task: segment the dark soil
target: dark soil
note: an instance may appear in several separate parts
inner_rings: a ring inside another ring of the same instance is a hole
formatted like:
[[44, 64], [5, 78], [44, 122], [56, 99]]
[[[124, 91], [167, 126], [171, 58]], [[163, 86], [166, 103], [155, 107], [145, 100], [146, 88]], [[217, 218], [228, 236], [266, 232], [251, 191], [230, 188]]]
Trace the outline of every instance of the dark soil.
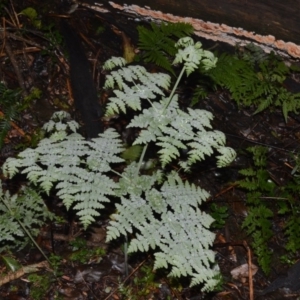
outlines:
[[[48, 268], [42, 265], [33, 273], [48, 279], [41, 282], [31, 277], [29, 272], [11, 279], [0, 287], [0, 299], [20, 300], [25, 299], [191, 299], [249, 299], [249, 286], [248, 275], [234, 280], [230, 272], [249, 261], [249, 250], [252, 257], [252, 263], [258, 266], [257, 259], [251, 251], [251, 240], [240, 226], [247, 213], [245, 191], [237, 188], [235, 182], [240, 179], [239, 170], [252, 164], [251, 156], [245, 149], [250, 146], [261, 145], [269, 149], [267, 158], [268, 164], [267, 169], [272, 178], [278, 185], [282, 185], [291, 178], [291, 172], [294, 165], [293, 155], [299, 151], [299, 138], [300, 116], [291, 113], [286, 124], [280, 111], [268, 111], [254, 115], [255, 108], [239, 108], [231, 100], [227, 91], [219, 89], [200, 102], [195, 106], [211, 111], [214, 116], [213, 127], [226, 133], [227, 145], [237, 150], [238, 157], [229, 167], [221, 169], [216, 168], [214, 159], [210, 159], [194, 167], [188, 179], [210, 192], [211, 196], [206, 205], [208, 210], [212, 203], [227, 206], [229, 215], [223, 227], [216, 230], [216, 238], [214, 249], [225, 282], [218, 291], [210, 294], [201, 293], [199, 287], [190, 289], [186, 280], [172, 280], [163, 272], [152, 272], [153, 260], [152, 255], [136, 255], [129, 258], [129, 277], [125, 273], [125, 267], [121, 241], [109, 245], [105, 243], [105, 229], [109, 219], [109, 215], [92, 226], [87, 232], [83, 231], [75, 216], [63, 209], [59, 199], [52, 197], [46, 200], [48, 206], [65, 221], [61, 223], [47, 224], [40, 232], [37, 242], [47, 255], [56, 255], [60, 259], [58, 269]], [[137, 41], [136, 23], [133, 17], [114, 13], [102, 14], [80, 6], [70, 17], [65, 14], [66, 8], [59, 2], [44, 2], [28, 0], [8, 2], [0, 5], [4, 18], [0, 28], [1, 43], [0, 62], [0, 80], [11, 89], [20, 88], [23, 95], [28, 95], [34, 86], [42, 91], [41, 97], [30, 102], [13, 123], [1, 149], [1, 165], [7, 157], [14, 156], [21, 150], [34, 144], [39, 135], [40, 128], [50, 117], [54, 111], [65, 109], [72, 113], [73, 117], [83, 124], [86, 119], [82, 111], [84, 103], [75, 107], [69, 82], [69, 69], [68, 58], [72, 59], [60, 42], [59, 22], [61, 18], [67, 19], [68, 23], [80, 37], [90, 64], [91, 73], [95, 89], [98, 95], [96, 107], [103, 109], [107, 96], [102, 89], [104, 76], [101, 66], [105, 60], [113, 56], [122, 56], [124, 37], [130, 38], [134, 45]], [[289, 264], [279, 261], [280, 254], [286, 254], [283, 243], [281, 218], [276, 218], [273, 225], [274, 237], [269, 247], [274, 254], [270, 275], [265, 275], [259, 267], [253, 278], [255, 299], [299, 299], [299, 267], [296, 263], [291, 269]], [[10, 253], [23, 267], [41, 263], [44, 259], [37, 249], [28, 247], [19, 252]], [[17, 14], [27, 7], [35, 8], [40, 14], [42, 27], [37, 29], [27, 17]], [[191, 87], [180, 87], [181, 103], [182, 107], [191, 106]], [[288, 88], [296, 92], [300, 91], [299, 77], [289, 78], [287, 84]], [[11, 182], [1, 176], [8, 189], [17, 189], [22, 182], [23, 177]], [[206, 48], [216, 47], [219, 51], [235, 51], [222, 44], [215, 45], [207, 41], [202, 41]], [[125, 132], [126, 120], [117, 119], [110, 121], [119, 131]], [[0, 262], [0, 269], [4, 276], [8, 271], [4, 264]], [[299, 252], [293, 255], [293, 264], [297, 260]], [[95, 251], [101, 248], [106, 254]], [[112, 124], [103, 123], [104, 128]], [[88, 127], [83, 133], [88, 135]]]

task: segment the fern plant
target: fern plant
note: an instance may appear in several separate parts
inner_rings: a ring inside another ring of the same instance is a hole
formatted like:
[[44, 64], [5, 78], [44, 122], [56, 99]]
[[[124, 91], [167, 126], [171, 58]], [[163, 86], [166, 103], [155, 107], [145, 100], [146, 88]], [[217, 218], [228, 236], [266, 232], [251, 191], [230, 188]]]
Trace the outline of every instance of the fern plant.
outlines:
[[297, 255], [297, 252], [300, 248], [300, 221], [299, 217], [300, 205], [299, 201], [300, 193], [300, 175], [299, 170], [300, 162], [298, 156], [294, 156], [295, 165], [296, 165], [292, 173], [292, 179], [287, 182], [281, 189], [281, 197], [286, 200], [278, 203], [279, 207], [278, 214], [285, 218], [284, 229], [285, 236], [287, 240], [285, 247], [289, 254]]
[[96, 139], [91, 141], [86, 141], [80, 134], [76, 133], [78, 126], [76, 122], [71, 120], [64, 122], [64, 119], [68, 119], [69, 115], [64, 112], [59, 112], [54, 114], [52, 120], [44, 125], [44, 129], [51, 134], [48, 138], [41, 140], [36, 149], [29, 148], [19, 154], [19, 159], [8, 158], [3, 167], [5, 173], [11, 177], [18, 173], [19, 169], [23, 169], [22, 173], [27, 174], [27, 178], [34, 184], [40, 186], [48, 195], [53, 185], [57, 191], [57, 195], [62, 199], [64, 204], [69, 209], [72, 205], [77, 210], [80, 219], [85, 228], [95, 220], [94, 217], [100, 215], [96, 210], [104, 207], [102, 202], [109, 202], [107, 196], [116, 194], [113, 191], [118, 187], [116, 183], [106, 175], [111, 169], [110, 164], [124, 161], [116, 155], [123, 151], [119, 135], [112, 129], [107, 130]]
[[[252, 246], [260, 264], [264, 272], [269, 273], [271, 265], [272, 252], [269, 247], [269, 243], [274, 235], [272, 228], [272, 223], [275, 217], [281, 217], [283, 226], [283, 235], [286, 239], [283, 245], [288, 255], [295, 255], [300, 248], [300, 227], [299, 214], [300, 208], [299, 201], [300, 189], [299, 174], [297, 170], [299, 165], [297, 160], [294, 176], [282, 186], [277, 187], [271, 178], [267, 170], [267, 161], [266, 157], [268, 150], [263, 147], [252, 147], [248, 149], [253, 156], [254, 166], [240, 171], [244, 178], [238, 182], [241, 187], [247, 190], [247, 198], [248, 214], [244, 221], [242, 226], [246, 229], [248, 234], [252, 237]], [[262, 202], [264, 197], [275, 200], [268, 202]]]
[[48, 210], [40, 194], [35, 189], [28, 187], [23, 187], [18, 194], [10, 195], [9, 191], [3, 191], [2, 186], [2, 182], [0, 182], [0, 211], [1, 215], [0, 222], [0, 252], [14, 248], [18, 250], [27, 245], [30, 240], [30, 237], [35, 237], [39, 232], [40, 227], [44, 224], [46, 220], [53, 219], [54, 215]]
[[[232, 98], [238, 105], [251, 106], [257, 107], [254, 114], [258, 113], [267, 109], [271, 109], [280, 108], [286, 121], [289, 113], [292, 112], [297, 113], [300, 107], [300, 93], [291, 93], [282, 85], [292, 70], [279, 58], [272, 54], [262, 56], [261, 51], [256, 50], [247, 55], [247, 51], [242, 56], [225, 54], [220, 55], [218, 61], [216, 68], [208, 70], [207, 74], [214, 83], [224, 88], [228, 89]], [[200, 91], [204, 88], [200, 83], [199, 87]]]
[[[210, 248], [214, 239], [214, 235], [209, 228], [214, 219], [200, 210], [200, 204], [207, 199], [208, 193], [199, 187], [182, 180], [179, 173], [164, 174], [165, 167], [171, 162], [176, 163], [184, 170], [189, 170], [192, 164], [203, 159], [216, 151], [221, 154], [217, 157], [219, 167], [224, 166], [235, 158], [234, 150], [225, 146], [225, 136], [221, 131], [211, 130], [212, 113], [202, 110], [192, 110], [184, 111], [179, 108], [178, 96], [174, 93], [184, 72], [188, 75], [201, 65], [207, 69], [214, 67], [217, 60], [212, 53], [202, 49], [200, 43], [195, 43], [191, 38], [182, 38], [175, 44], [178, 49], [174, 64], [183, 63], [182, 70], [170, 94], [166, 95], [165, 91], [170, 86], [170, 77], [162, 73], [152, 74], [140, 66], [125, 66], [126, 62], [120, 58], [113, 58], [105, 63], [106, 70], [114, 69], [107, 78], [105, 86], [114, 89], [114, 95], [107, 106], [107, 114], [126, 113], [128, 109], [135, 110], [137, 114], [127, 126], [139, 128], [140, 133], [133, 145], [143, 145], [143, 149], [139, 162], [132, 162], [120, 173], [114, 170], [113, 164], [124, 162], [118, 155], [123, 151], [121, 139], [115, 130], [109, 129], [90, 141], [86, 141], [77, 132], [77, 123], [69, 120], [66, 113], [56, 113], [50, 122], [43, 127], [52, 135], [42, 140], [35, 149], [28, 149], [20, 153], [18, 158], [9, 158], [3, 166], [4, 173], [10, 177], [19, 172], [27, 175], [28, 179], [48, 193], [54, 188], [66, 207], [75, 209], [85, 228], [94, 221], [105, 202], [110, 202], [110, 195], [119, 198], [120, 202], [116, 204], [116, 210], [108, 227], [107, 241], [123, 236], [131, 236], [128, 252], [155, 250], [155, 268], [171, 268], [170, 276], [188, 276], [192, 278], [191, 285], [202, 284], [204, 290], [212, 289], [216, 284], [217, 268], [213, 268], [214, 260], [214, 253]], [[150, 175], [141, 174], [141, 168], [149, 142], [157, 144], [161, 168]], [[113, 172], [121, 177], [118, 182], [109, 176]], [[187, 152], [187, 160], [181, 159], [181, 149]]]
[[175, 47], [175, 43], [177, 39], [189, 36], [193, 33], [193, 28], [191, 24], [178, 22], [180, 23], [162, 23], [158, 26], [156, 23], [151, 23], [151, 29], [148, 29], [143, 26], [139, 26], [137, 27], [139, 35], [139, 49], [143, 51], [140, 57], [145, 61], [154, 63], [170, 72], [175, 75], [172, 65], [170, 61], [169, 57], [173, 58], [177, 52], [177, 48]]
[[273, 211], [261, 201], [261, 197], [268, 196], [274, 196], [275, 183], [271, 180], [266, 168], [266, 158], [267, 148], [263, 147], [251, 147], [247, 150], [253, 155], [254, 166], [240, 171], [238, 172], [246, 177], [239, 181], [239, 186], [247, 190], [247, 199], [248, 213], [244, 221], [242, 226], [252, 238], [252, 246], [256, 255], [257, 255], [259, 263], [265, 273], [269, 273], [271, 264], [270, 265], [272, 253], [268, 246], [268, 243], [273, 236], [272, 225]]

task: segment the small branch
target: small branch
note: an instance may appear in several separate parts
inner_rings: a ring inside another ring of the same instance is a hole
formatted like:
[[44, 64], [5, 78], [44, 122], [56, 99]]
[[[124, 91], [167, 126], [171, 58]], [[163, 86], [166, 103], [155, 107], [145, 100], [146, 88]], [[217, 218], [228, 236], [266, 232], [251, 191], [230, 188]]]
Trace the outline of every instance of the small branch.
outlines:
[[12, 64], [18, 80], [20, 86], [23, 91], [23, 93], [26, 97], [28, 94], [27, 90], [26, 92], [25, 82], [21, 73], [18, 66], [17, 62], [10, 46], [6, 38], [5, 45], [5, 47], [4, 45], [7, 54]]
[[0, 286], [1, 286], [12, 281], [17, 279], [29, 273], [34, 273], [40, 271], [40, 269], [49, 269], [49, 265], [47, 261], [42, 261], [42, 262], [23, 267], [20, 269], [14, 272], [11, 272], [4, 276], [5, 277], [0, 277]]
[[[146, 259], [139, 264], [127, 277], [123, 280], [122, 284], [126, 284], [125, 283], [133, 274], [137, 272], [137, 270], [141, 268], [141, 266], [145, 263], [148, 258]], [[119, 288], [119, 286], [111, 292], [104, 300], [107, 300], [114, 295]]]
[[252, 265], [252, 261], [251, 254], [252, 256], [251, 250], [246, 241], [245, 240], [243, 244], [247, 251], [248, 261], [248, 271], [249, 277], [248, 275], [249, 287], [249, 300], [254, 300], [253, 286], [253, 282]]
[[[24, 137], [29, 141], [31, 141], [31, 137], [27, 135], [26, 134], [17, 124], [12, 121], [10, 121], [10, 126], [14, 128], [22, 137]], [[6, 116], [4, 114], [0, 109], [0, 117], [2, 117], [2, 118]]]

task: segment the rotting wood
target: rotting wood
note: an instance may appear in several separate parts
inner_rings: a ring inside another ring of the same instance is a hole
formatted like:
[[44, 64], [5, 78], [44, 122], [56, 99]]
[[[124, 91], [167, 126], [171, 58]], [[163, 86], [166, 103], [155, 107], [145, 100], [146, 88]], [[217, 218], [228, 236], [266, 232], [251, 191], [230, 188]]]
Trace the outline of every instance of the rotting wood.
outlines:
[[[109, 10], [113, 9], [133, 16], [133, 17], [156, 21], [185, 22], [191, 23], [195, 29], [195, 33], [199, 36], [211, 40], [223, 42], [233, 45], [239, 44], [242, 46], [250, 42], [260, 46], [267, 52], [274, 51], [281, 55], [291, 57], [296, 59], [300, 59], [300, 20], [299, 16], [300, 12], [300, 0], [286, 1], [273, 1], [265, 0], [263, 4], [259, 1], [239, 1], [233, 0], [229, 1], [217, 0], [212, 2], [207, 0], [184, 0], [186, 1], [154, 0], [147, 6], [145, 1], [138, 1], [139, 5], [146, 5], [142, 7], [134, 4], [120, 4], [120, 0], [110, 1], [106, 0], [101, 3]], [[134, 3], [132, 0], [126, 3]]]

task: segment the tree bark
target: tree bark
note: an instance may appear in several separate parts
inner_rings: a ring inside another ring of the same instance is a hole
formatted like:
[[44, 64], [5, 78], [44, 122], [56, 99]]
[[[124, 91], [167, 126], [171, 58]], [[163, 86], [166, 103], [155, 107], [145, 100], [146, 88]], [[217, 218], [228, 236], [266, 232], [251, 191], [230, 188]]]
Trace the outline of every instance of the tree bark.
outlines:
[[206, 38], [223, 41], [232, 44], [239, 42], [246, 43], [250, 41], [265, 46], [268, 51], [275, 50], [289, 55], [295, 58], [300, 58], [300, 0], [223, 0], [152, 0], [151, 2], [146, 0], [128, 0], [125, 5], [123, 0], [114, 0], [114, 2], [107, 0], [103, 0], [101, 4], [107, 4], [106, 6], [138, 16], [149, 19], [175, 22], [182, 21], [189, 22], [193, 24], [196, 31], [200, 32], [199, 34]]

